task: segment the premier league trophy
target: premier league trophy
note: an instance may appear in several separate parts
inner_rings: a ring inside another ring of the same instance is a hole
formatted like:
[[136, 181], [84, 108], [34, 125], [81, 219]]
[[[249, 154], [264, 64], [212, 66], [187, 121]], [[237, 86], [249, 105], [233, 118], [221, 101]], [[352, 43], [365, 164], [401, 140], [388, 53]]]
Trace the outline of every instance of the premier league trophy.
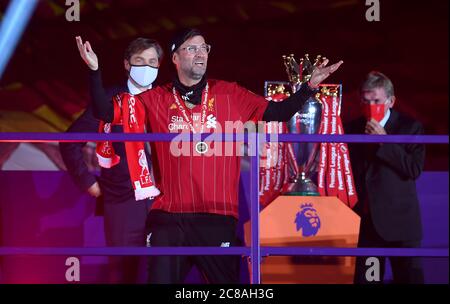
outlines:
[[[317, 185], [313, 180], [317, 180], [317, 169], [319, 149], [319, 143], [296, 142], [292, 144], [295, 160], [299, 169], [296, 175], [291, 178], [289, 189], [284, 195], [298, 195], [302, 196], [309, 195], [319, 195]], [[296, 134], [319, 134], [322, 112], [322, 105], [319, 99], [315, 96], [308, 99], [299, 112], [294, 115], [288, 123], [288, 132]], [[308, 82], [315, 68], [322, 63], [322, 58], [319, 54], [312, 64], [307, 53], [297, 64], [293, 54], [287, 56], [283, 56], [284, 64], [287, 71], [292, 92], [295, 93], [303, 83]]]

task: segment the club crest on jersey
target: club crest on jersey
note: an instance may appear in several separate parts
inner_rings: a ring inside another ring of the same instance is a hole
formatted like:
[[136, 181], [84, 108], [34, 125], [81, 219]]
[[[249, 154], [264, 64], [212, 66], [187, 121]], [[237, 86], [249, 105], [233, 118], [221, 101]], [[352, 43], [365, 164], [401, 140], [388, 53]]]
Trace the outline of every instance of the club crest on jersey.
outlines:
[[214, 98], [210, 98], [212, 99], [209, 99], [208, 103], [207, 107], [208, 105], [208, 110], [211, 111], [215, 110], [214, 109], [214, 100], [215, 102]]

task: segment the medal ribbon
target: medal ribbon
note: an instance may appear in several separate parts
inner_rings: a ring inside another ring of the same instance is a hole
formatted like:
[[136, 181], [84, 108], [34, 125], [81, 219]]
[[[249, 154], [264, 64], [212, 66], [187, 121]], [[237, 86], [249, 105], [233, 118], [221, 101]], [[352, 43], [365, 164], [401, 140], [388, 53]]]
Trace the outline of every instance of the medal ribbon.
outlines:
[[[175, 88], [173, 85], [173, 94], [174, 98], [179, 110], [183, 116], [185, 120], [185, 121], [189, 126], [192, 132], [193, 133], [197, 133], [195, 129], [191, 119], [187, 113], [188, 110], [186, 108], [180, 101], [177, 95], [177, 93]], [[208, 92], [209, 87], [207, 83], [206, 85], [204, 94], [204, 98], [201, 105], [202, 114], [201, 115], [201, 129], [200, 133], [203, 133], [205, 124], [207, 108]]]

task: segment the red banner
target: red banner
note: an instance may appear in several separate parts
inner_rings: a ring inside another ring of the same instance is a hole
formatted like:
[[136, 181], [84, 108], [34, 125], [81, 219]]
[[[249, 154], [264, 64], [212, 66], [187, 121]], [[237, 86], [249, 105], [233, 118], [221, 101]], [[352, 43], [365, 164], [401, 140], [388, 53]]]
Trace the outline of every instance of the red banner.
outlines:
[[[323, 196], [336, 196], [342, 201], [352, 208], [356, 204], [357, 198], [347, 145], [346, 143], [321, 143], [320, 148], [319, 161], [318, 184], [319, 193]], [[344, 134], [340, 114], [341, 100], [337, 90], [329, 94], [321, 92], [320, 98], [323, 106], [320, 134]], [[325, 90], [326, 93], [332, 90]]]

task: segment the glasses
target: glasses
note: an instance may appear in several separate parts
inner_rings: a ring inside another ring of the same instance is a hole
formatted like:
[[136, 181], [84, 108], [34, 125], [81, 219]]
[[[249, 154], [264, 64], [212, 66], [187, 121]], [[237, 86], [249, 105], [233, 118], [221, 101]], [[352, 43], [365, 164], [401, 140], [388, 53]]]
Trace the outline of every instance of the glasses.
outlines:
[[201, 44], [203, 45], [190, 45], [186, 47], [180, 49], [186, 50], [189, 54], [195, 54], [199, 51], [203, 52], [204, 53], [209, 54], [209, 53], [211, 49], [211, 45], [205, 44]]

